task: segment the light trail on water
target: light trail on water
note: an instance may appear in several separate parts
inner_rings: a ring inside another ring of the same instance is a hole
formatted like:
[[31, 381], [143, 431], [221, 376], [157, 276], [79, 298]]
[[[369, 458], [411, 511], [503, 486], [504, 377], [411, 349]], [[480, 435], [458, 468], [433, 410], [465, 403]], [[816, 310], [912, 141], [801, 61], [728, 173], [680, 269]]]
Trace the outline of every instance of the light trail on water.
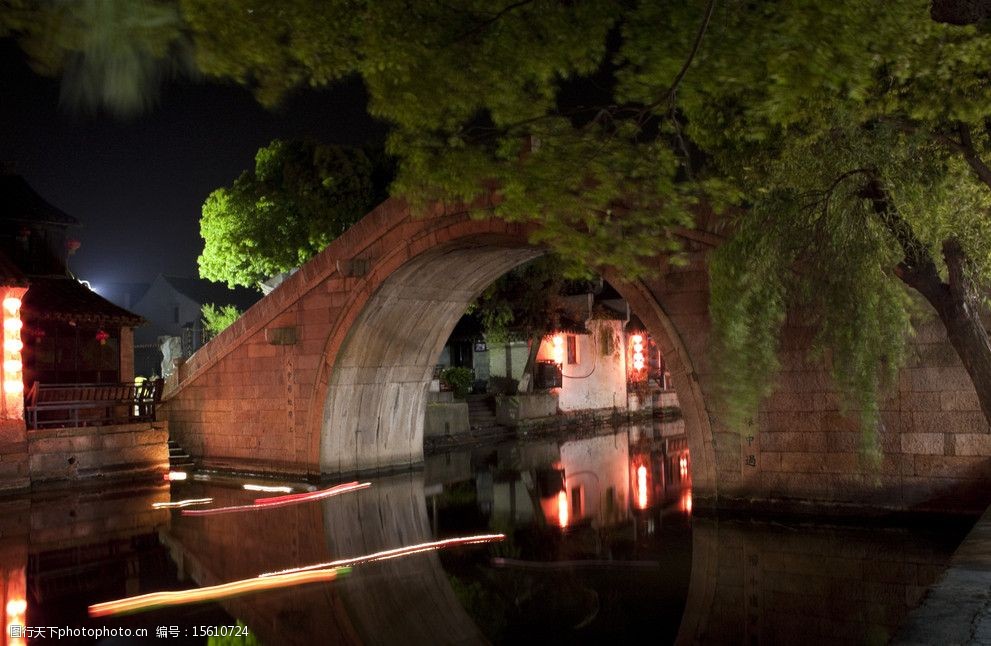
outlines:
[[501, 541], [505, 539], [505, 534], [485, 534], [441, 540], [382, 551], [358, 557], [341, 559], [329, 562], [261, 574], [258, 578], [265, 578], [294, 573], [304, 572], [336, 567], [348, 567], [365, 563], [385, 560], [456, 546], [488, 543]]
[[204, 516], [228, 513], [255, 511], [275, 508], [317, 500], [371, 487], [370, 483], [359, 483], [355, 481], [319, 491], [256, 499], [252, 505], [242, 505], [196, 510], [182, 510], [182, 516]]

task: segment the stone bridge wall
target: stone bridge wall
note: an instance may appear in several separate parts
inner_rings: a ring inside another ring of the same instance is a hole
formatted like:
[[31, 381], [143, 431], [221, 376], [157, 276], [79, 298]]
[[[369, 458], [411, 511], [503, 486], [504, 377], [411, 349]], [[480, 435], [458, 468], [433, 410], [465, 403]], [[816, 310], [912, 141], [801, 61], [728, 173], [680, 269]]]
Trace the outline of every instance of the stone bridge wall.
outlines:
[[[428, 376], [445, 340], [467, 303], [502, 272], [542, 252], [528, 245], [524, 228], [494, 220], [469, 218], [464, 209], [438, 209], [423, 217], [414, 217], [402, 203], [391, 199], [373, 211], [182, 366], [165, 392], [171, 435], [206, 466], [310, 475], [403, 467], [422, 462], [422, 427]], [[634, 283], [606, 274], [664, 351], [682, 407], [691, 453], [696, 506], [783, 505], [790, 510], [837, 508], [939, 509], [983, 510], [991, 477], [991, 436], [969, 381], [936, 321], [921, 321], [896, 393], [883, 404], [882, 462], [877, 470], [861, 464], [859, 432], [842, 411], [826, 370], [805, 360], [811, 337], [806, 328], [788, 327], [784, 342], [784, 367], [751, 432], [739, 433], [722, 425], [714, 390], [708, 302], [707, 247], [693, 241], [687, 265], [673, 267], [660, 260], [655, 276]]]
[[[645, 283], [648, 294], [630, 304], [641, 317], [655, 305], [662, 308], [684, 346], [682, 354], [691, 358], [694, 374], [672, 376], [685, 414], [689, 437], [700, 424], [692, 416], [703, 416], [710, 426], [720, 506], [770, 506], [783, 511], [822, 511], [824, 504], [839, 513], [877, 509], [982, 512], [991, 500], [991, 434], [971, 382], [934, 313], [926, 305], [923, 316], [914, 322], [915, 334], [909, 343], [907, 364], [900, 374], [895, 391], [882, 402], [881, 463], [877, 469], [864, 462], [861, 450], [862, 436], [854, 419], [846, 414], [827, 370], [818, 362], [808, 362], [814, 331], [788, 321], [783, 339], [782, 368], [773, 394], [763, 403], [752, 431], [736, 432], [721, 423], [714, 381], [715, 357], [710, 348], [711, 323], [708, 314], [708, 277], [705, 253], [696, 253], [687, 266], [667, 269], [660, 277]], [[682, 395], [695, 387], [701, 394], [689, 400]], [[698, 467], [700, 457], [692, 445], [693, 470]], [[691, 400], [703, 404], [704, 411], [691, 411]]]

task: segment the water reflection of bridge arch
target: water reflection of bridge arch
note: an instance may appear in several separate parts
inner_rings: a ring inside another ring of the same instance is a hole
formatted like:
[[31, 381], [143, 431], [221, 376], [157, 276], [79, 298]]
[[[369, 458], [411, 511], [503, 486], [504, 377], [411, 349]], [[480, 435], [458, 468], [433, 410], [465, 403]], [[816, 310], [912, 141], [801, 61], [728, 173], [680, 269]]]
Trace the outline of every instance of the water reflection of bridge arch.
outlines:
[[[490, 218], [475, 219], [464, 207], [415, 217], [404, 203], [391, 199], [375, 209], [182, 367], [178, 384], [168, 392], [171, 433], [207, 464], [313, 474], [385, 469], [420, 463], [423, 457], [423, 419], [430, 376], [443, 344], [469, 302], [504, 272], [544, 253], [528, 241], [526, 228]], [[696, 496], [713, 499], [717, 492], [715, 457], [707, 405], [695, 371], [696, 355], [704, 350], [708, 330], [704, 257], [696, 252], [688, 268], [669, 269], [658, 259], [659, 277], [649, 282], [626, 282], [607, 272], [607, 279], [631, 305], [665, 355], [683, 410], [692, 454]], [[667, 291], [684, 310], [689, 300], [690, 340], [664, 307]]]
[[[653, 608], [643, 619], [659, 622], [655, 638], [662, 630], [679, 644], [740, 642], [741, 636], [753, 635], [778, 643], [865, 642], [889, 638], [908, 611], [940, 575], [956, 543], [919, 526], [912, 529], [802, 525], [802, 529], [778, 523], [711, 518], [692, 519], [689, 563], [687, 550], [668, 538], [654, 543], [655, 551], [639, 556], [641, 568], [648, 557], [663, 576], [678, 578], [678, 585], [644, 598], [647, 588], [634, 586], [632, 592]], [[335, 498], [277, 509], [199, 517], [175, 516], [160, 536], [181, 568], [201, 586], [253, 577], [260, 573], [367, 554], [433, 539], [422, 471], [375, 479], [371, 487]], [[349, 575], [336, 581], [258, 593], [221, 601], [222, 606], [268, 644], [393, 644], [484, 643], [486, 637], [475, 623], [480, 607], [468, 608], [452, 586], [452, 577], [437, 553], [418, 553], [407, 557], [357, 565]], [[561, 570], [543, 562], [516, 561], [517, 571], [544, 574]], [[208, 491], [222, 505], [239, 493], [212, 486]], [[544, 633], [561, 625], [550, 623], [533, 628]], [[581, 570], [576, 561], [566, 561], [564, 570]], [[484, 545], [451, 550], [489, 550]], [[592, 560], [591, 568], [601, 568], [604, 562]], [[622, 569], [623, 559], [609, 562]]]

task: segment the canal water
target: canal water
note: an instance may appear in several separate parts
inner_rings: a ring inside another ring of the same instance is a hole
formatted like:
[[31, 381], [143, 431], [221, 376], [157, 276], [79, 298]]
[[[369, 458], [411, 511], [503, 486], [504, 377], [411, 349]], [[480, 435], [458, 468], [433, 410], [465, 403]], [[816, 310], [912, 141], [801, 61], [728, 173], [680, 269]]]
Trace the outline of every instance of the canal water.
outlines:
[[[0, 644], [278, 644], [604, 643], [645, 639], [652, 643], [755, 644], [884, 644], [942, 571], [971, 524], [963, 521], [901, 527], [816, 525], [802, 522], [700, 517], [692, 514], [690, 454], [678, 424], [653, 424], [443, 452], [428, 457], [424, 470], [368, 480], [368, 486], [313, 500], [255, 501], [331, 487], [189, 473], [185, 480], [114, 491], [82, 490], [0, 502], [0, 581], [6, 630]], [[190, 591], [241, 581], [224, 596], [181, 606], [154, 598], [105, 616], [90, 617], [90, 606], [162, 591]], [[340, 561], [349, 561], [351, 569], [334, 580], [300, 582], [298, 569]], [[11, 637], [11, 626], [26, 626], [27, 638]], [[181, 510], [162, 506], [183, 501], [195, 501]], [[259, 492], [259, 486], [286, 488]]]

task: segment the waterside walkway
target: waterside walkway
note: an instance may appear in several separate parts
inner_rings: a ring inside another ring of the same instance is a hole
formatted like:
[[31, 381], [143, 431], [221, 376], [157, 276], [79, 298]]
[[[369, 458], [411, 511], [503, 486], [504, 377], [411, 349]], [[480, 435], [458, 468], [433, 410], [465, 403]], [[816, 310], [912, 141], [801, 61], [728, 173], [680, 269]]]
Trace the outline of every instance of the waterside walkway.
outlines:
[[892, 644], [907, 646], [939, 644], [945, 646], [967, 644], [991, 644], [991, 507], [981, 517], [955, 553], [947, 570], [941, 579], [930, 588], [922, 604], [907, 617]]

